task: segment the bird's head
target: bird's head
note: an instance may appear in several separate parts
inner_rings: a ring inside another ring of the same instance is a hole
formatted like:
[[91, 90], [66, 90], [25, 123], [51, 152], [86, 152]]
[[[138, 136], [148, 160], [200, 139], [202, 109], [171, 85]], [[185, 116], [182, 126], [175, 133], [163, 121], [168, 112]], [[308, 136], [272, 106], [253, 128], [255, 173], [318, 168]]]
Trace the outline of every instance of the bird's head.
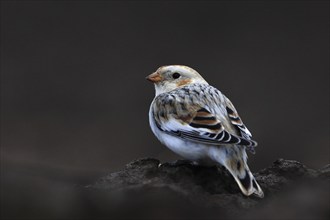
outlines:
[[171, 65], [167, 66], [163, 66], [159, 68], [153, 73], [146, 77], [146, 79], [154, 83], [156, 92], [156, 96], [160, 94], [165, 92], [169, 92], [180, 87], [188, 85], [194, 83], [208, 84], [198, 72], [191, 68], [186, 66], [178, 65]]

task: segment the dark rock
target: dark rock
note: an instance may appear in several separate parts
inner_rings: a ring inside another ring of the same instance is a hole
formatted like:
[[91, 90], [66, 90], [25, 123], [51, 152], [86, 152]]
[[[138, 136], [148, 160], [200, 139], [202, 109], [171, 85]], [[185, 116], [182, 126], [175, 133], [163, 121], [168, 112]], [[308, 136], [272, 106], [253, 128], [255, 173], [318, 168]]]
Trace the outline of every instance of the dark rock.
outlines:
[[[221, 167], [203, 167], [195, 165], [189, 161], [181, 160], [171, 163], [161, 164], [159, 160], [147, 158], [130, 162], [122, 171], [111, 173], [99, 180], [94, 184], [87, 187], [87, 189], [106, 193], [111, 199], [111, 205], [115, 204], [117, 217], [134, 219], [143, 218], [153, 218], [155, 209], [162, 213], [167, 212], [163, 217], [190, 219], [194, 218], [213, 219], [224, 219], [233, 218], [237, 219], [258, 218], [269, 219], [268, 213], [273, 213], [274, 220], [276, 215], [270, 210], [278, 210], [279, 218], [304, 219], [306, 214], [302, 215], [301, 208], [313, 207], [315, 219], [324, 219], [329, 216], [329, 199], [319, 199], [320, 196], [329, 196], [330, 164], [319, 170], [310, 169], [297, 161], [280, 159], [276, 160], [270, 167], [263, 169], [254, 175], [265, 193], [265, 199], [260, 199], [253, 196], [247, 197], [242, 194], [234, 180], [227, 170]], [[131, 209], [142, 211], [132, 215]], [[305, 196], [303, 201], [293, 201], [302, 199], [298, 196]], [[127, 210], [119, 215], [118, 210]]]
[[327, 165], [319, 170], [319, 176], [322, 177], [327, 178], [325, 179], [330, 179], [330, 164]]

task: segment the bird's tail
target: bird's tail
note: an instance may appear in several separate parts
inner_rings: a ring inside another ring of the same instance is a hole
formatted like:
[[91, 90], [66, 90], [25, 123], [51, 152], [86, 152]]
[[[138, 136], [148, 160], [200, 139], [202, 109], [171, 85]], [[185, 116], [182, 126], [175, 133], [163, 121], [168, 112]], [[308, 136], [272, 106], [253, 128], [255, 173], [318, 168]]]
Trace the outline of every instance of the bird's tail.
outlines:
[[219, 163], [225, 167], [231, 174], [234, 178], [238, 185], [244, 195], [249, 196], [253, 194], [260, 198], [264, 198], [264, 193], [251, 172], [247, 164], [247, 155], [245, 149], [239, 146], [232, 145], [230, 146], [223, 146], [219, 148], [213, 148], [209, 151], [209, 155], [211, 159]]
[[238, 185], [244, 195], [249, 196], [252, 194], [256, 195], [258, 197], [263, 198], [264, 196], [264, 194], [262, 190], [249, 169], [245, 169], [244, 173], [246, 174], [242, 176], [238, 174], [238, 173], [234, 171], [230, 171]]
[[241, 160], [240, 162], [239, 160], [234, 162], [232, 161], [229, 163], [227, 162], [223, 164], [232, 175], [237, 183], [239, 187], [244, 195], [249, 196], [253, 194], [260, 198], [264, 198], [264, 194], [261, 188], [255, 179], [248, 166], [245, 160]]

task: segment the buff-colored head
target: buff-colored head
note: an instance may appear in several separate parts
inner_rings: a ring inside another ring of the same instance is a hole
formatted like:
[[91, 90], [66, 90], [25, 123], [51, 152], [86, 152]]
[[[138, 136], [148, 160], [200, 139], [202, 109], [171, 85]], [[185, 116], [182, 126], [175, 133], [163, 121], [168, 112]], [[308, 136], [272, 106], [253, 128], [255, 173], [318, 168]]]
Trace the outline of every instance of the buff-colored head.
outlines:
[[157, 71], [153, 73], [146, 77], [146, 79], [154, 83], [155, 86], [156, 96], [160, 94], [165, 92], [169, 92], [180, 87], [188, 85], [194, 83], [208, 84], [197, 71], [189, 67], [181, 65], [171, 65], [167, 66], [163, 66], [157, 69]]

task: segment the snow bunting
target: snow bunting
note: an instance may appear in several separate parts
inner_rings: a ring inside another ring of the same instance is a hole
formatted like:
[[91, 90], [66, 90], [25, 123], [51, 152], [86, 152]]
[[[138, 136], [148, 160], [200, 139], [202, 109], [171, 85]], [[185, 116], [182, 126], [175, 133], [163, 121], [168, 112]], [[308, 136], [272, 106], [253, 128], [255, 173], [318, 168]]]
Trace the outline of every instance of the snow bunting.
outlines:
[[246, 148], [254, 153], [254, 147], [258, 144], [251, 139], [252, 135], [243, 123], [231, 101], [217, 89], [209, 85], [198, 72], [189, 67], [180, 65], [171, 65], [158, 68], [157, 71], [147, 76], [148, 80], [154, 83], [155, 89], [155, 97], [151, 104], [149, 114], [149, 120], [152, 131], [162, 144], [166, 146], [176, 153], [187, 159], [200, 164], [220, 164], [225, 167], [231, 173], [238, 185], [244, 195], [248, 196], [252, 194], [262, 198], [264, 194], [262, 190], [252, 174], [247, 164], [247, 159]]

